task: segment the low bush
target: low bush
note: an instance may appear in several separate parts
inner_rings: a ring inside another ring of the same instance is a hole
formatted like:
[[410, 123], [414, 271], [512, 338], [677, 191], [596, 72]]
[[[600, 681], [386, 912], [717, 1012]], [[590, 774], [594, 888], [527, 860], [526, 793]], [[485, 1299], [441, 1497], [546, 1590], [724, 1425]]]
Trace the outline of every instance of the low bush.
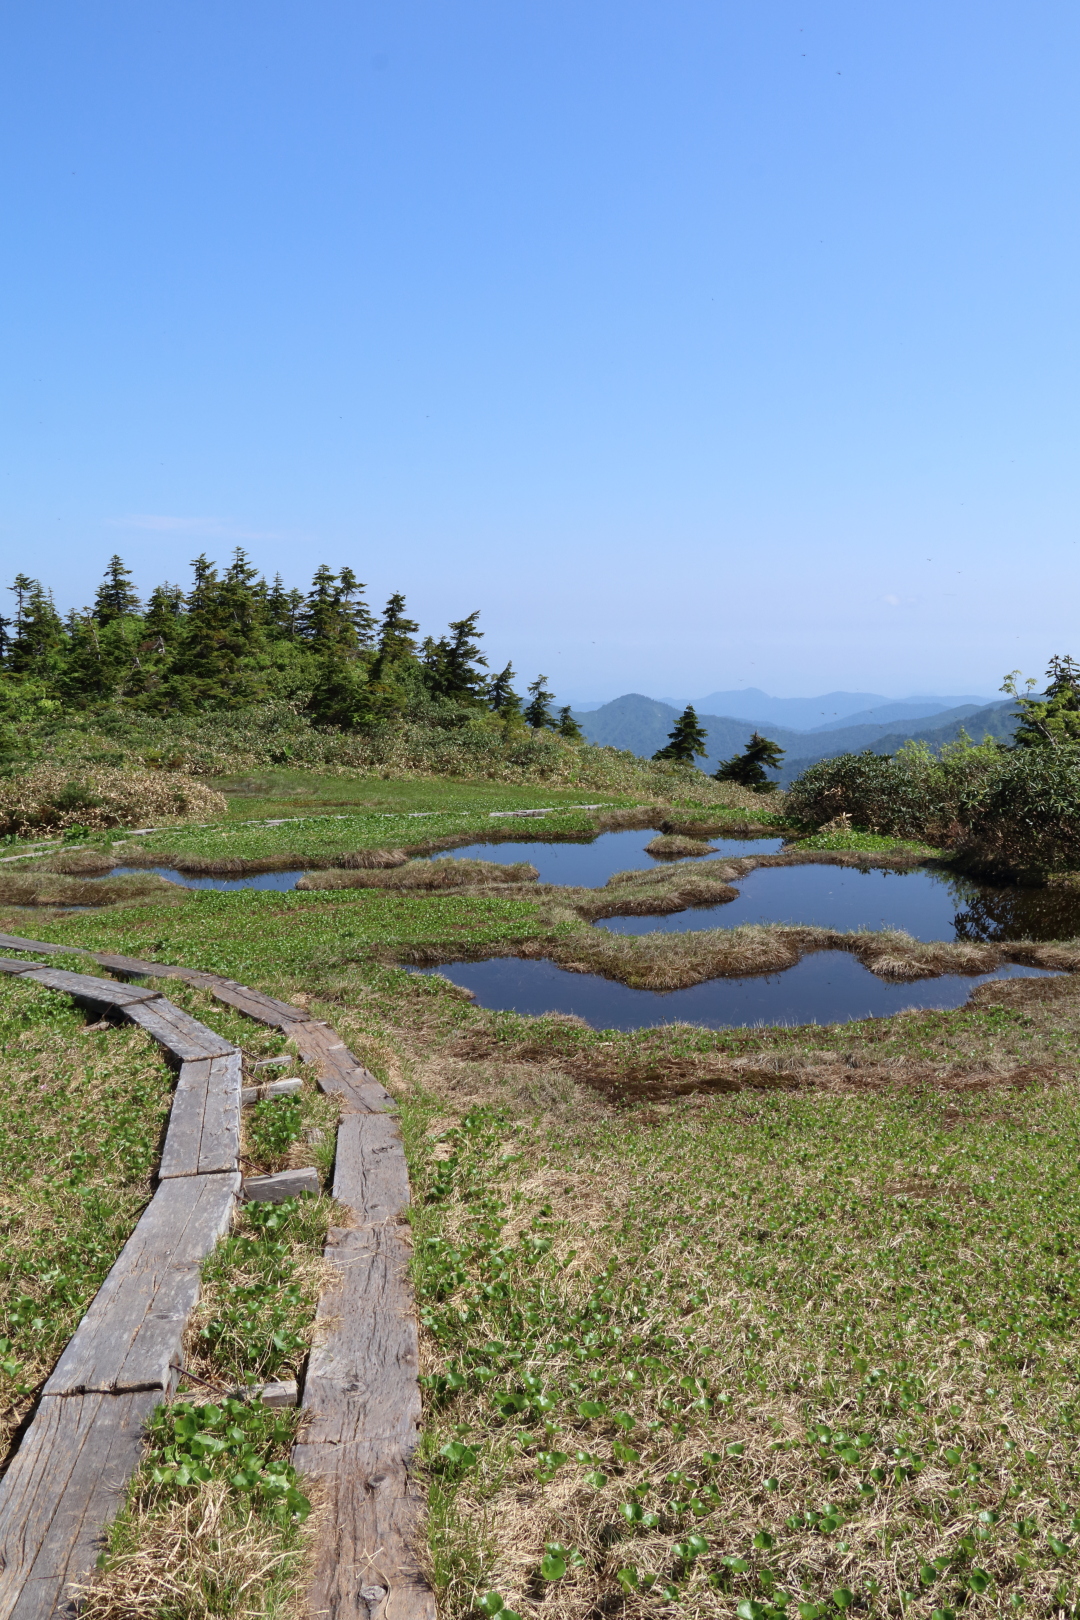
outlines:
[[1080, 867], [1080, 750], [1071, 747], [1023, 748], [1004, 755], [995, 775], [961, 801], [960, 812], [964, 827], [959, 843], [960, 853], [972, 863], [1001, 871], [1040, 873]]
[[222, 794], [182, 774], [100, 767], [77, 771], [57, 765], [41, 765], [24, 774], [0, 781], [0, 835], [25, 836], [38, 832], [54, 833], [77, 827], [92, 831], [111, 828], [218, 819], [227, 814], [227, 802]]
[[1006, 768], [1010, 753], [989, 739], [980, 746], [963, 737], [934, 755], [926, 745], [910, 743], [893, 756], [872, 753], [846, 754], [816, 762], [789, 787], [785, 808], [789, 820], [817, 829], [846, 815], [858, 827], [880, 836], [922, 840], [939, 847], [953, 847], [963, 838], [966, 810]]

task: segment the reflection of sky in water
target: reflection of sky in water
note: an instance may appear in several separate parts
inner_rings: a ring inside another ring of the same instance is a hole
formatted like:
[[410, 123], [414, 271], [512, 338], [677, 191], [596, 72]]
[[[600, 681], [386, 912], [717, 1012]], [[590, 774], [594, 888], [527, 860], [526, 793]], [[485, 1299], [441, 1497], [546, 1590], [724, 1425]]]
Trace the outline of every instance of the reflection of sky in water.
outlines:
[[179, 885], [193, 889], [232, 891], [245, 889], [286, 891], [293, 889], [303, 874], [302, 870], [254, 874], [239, 878], [210, 877], [199, 877], [186, 874], [165, 866], [148, 867], [117, 867], [108, 876], [118, 876], [136, 873], [154, 872]]
[[480, 1007], [536, 1015], [552, 1012], [577, 1015], [597, 1029], [627, 1030], [681, 1021], [710, 1028], [763, 1024], [824, 1024], [891, 1015], [907, 1008], [951, 1009], [963, 1004], [976, 986], [995, 980], [1044, 976], [1039, 970], [1008, 964], [993, 973], [972, 977], [952, 975], [899, 985], [879, 979], [847, 952], [824, 951], [803, 957], [796, 966], [777, 974], [736, 979], [715, 979], [690, 988], [663, 993], [639, 990], [596, 976], [569, 972], [546, 960], [498, 958], [472, 963], [459, 962], [420, 971], [438, 973], [473, 992]]
[[[645, 845], [658, 836], [654, 829], [601, 833], [590, 843], [550, 843], [537, 840], [475, 844], [445, 852], [435, 858], [481, 859], [506, 864], [527, 861], [539, 869], [539, 882], [584, 887], [602, 887], [617, 871], [651, 869], [658, 865], [671, 866], [671, 862], [658, 861], [645, 853]], [[687, 864], [694, 867], [705, 860], [724, 856], [775, 853], [783, 846], [780, 838], [762, 839], [708, 838], [717, 851], [713, 857], [692, 857]]]

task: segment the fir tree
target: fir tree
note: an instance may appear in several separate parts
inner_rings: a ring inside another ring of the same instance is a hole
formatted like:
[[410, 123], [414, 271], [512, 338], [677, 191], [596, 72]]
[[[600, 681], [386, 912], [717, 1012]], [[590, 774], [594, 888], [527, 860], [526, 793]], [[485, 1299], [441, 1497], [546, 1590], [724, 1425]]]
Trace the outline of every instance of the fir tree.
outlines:
[[558, 721], [557, 728], [559, 735], [569, 740], [576, 741], [583, 741], [584, 737], [580, 726], [573, 717], [570, 706], [561, 707], [558, 713]]
[[395, 592], [388, 600], [380, 627], [377, 658], [380, 669], [387, 664], [415, 658], [417, 649], [413, 637], [419, 627], [417, 623], [407, 618], [404, 613], [405, 597]]
[[524, 712], [524, 718], [527, 724], [535, 729], [550, 728], [554, 725], [550, 711], [554, 696], [547, 690], [547, 677], [542, 674], [526, 688], [531, 700]]
[[766, 769], [779, 769], [785, 752], [779, 745], [761, 736], [755, 730], [743, 752], [721, 763], [713, 778], [718, 781], [730, 781], [758, 792], [775, 791], [777, 784], [765, 775]]
[[15, 637], [12, 643], [9, 664], [15, 674], [30, 674], [45, 679], [60, 671], [67, 640], [62, 622], [55, 608], [51, 591], [46, 591], [40, 583], [20, 573], [11, 589], [17, 593], [18, 608]]
[[103, 626], [123, 617], [141, 614], [142, 610], [140, 602], [131, 584], [131, 575], [124, 565], [119, 555], [115, 554], [110, 558], [102, 583], [97, 589], [92, 615], [98, 625]]
[[521, 703], [520, 698], [513, 689], [512, 683], [515, 677], [512, 665], [509, 661], [503, 670], [490, 678], [487, 689], [487, 700], [489, 708], [495, 713], [505, 718], [520, 713]]
[[704, 729], [699, 725], [693, 705], [688, 705], [679, 718], [669, 736], [667, 744], [653, 755], [654, 760], [671, 760], [692, 764], [695, 758], [705, 756], [707, 735]]
[[478, 610], [461, 620], [450, 622], [451, 638], [442, 637], [436, 642], [430, 637], [425, 640], [423, 663], [425, 683], [433, 696], [445, 698], [458, 703], [472, 704], [480, 700], [486, 695], [487, 683], [480, 669], [488, 664], [486, 658], [481, 652], [477, 640], [483, 634], [476, 629]]
[[177, 634], [182, 621], [184, 609], [184, 593], [180, 586], [166, 582], [154, 588], [149, 600], [143, 622], [144, 634], [149, 642], [158, 644], [155, 650], [164, 653]]

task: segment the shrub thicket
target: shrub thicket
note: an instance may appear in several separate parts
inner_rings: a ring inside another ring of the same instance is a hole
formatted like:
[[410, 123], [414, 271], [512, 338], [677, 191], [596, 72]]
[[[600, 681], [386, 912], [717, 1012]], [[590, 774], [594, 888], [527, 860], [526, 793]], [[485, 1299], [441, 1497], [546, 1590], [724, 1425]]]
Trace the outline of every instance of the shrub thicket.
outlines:
[[1080, 868], [1080, 749], [1073, 747], [1023, 748], [1003, 753], [996, 772], [961, 801], [960, 809], [963, 831], [958, 841], [961, 854], [990, 870], [1036, 873]]
[[934, 755], [923, 745], [909, 744], [896, 755], [849, 754], [817, 762], [792, 784], [787, 796], [787, 814], [802, 825], [818, 827], [841, 816], [872, 833], [922, 841], [954, 850], [971, 864], [1005, 872], [1032, 874], [1080, 868], [1080, 749], [1074, 745], [1006, 748], [990, 741], [976, 747], [965, 737]]
[[940, 845], [953, 845], [963, 833], [966, 808], [1000, 774], [1009, 755], [993, 741], [976, 746], [963, 734], [958, 742], [946, 745], [936, 757], [926, 745], [910, 743], [893, 756], [865, 753], [841, 755], [816, 762], [793, 783], [787, 794], [786, 808], [791, 820], [816, 828], [844, 814], [857, 826], [882, 835], [921, 840]]

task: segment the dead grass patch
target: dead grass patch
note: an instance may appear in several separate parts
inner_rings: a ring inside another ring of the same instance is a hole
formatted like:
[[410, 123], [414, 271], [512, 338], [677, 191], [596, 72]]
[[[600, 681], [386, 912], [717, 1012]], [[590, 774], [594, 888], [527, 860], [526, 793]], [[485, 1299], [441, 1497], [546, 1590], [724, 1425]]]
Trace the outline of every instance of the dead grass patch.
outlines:
[[458, 889], [535, 883], [539, 873], [535, 867], [527, 863], [503, 864], [481, 860], [447, 858], [439, 860], [414, 860], [390, 870], [345, 870], [338, 868], [306, 873], [297, 884], [297, 889], [310, 890], [373, 888], [435, 892]]
[[153, 899], [158, 901], [184, 897], [178, 886], [156, 874], [134, 875], [96, 880], [67, 877], [47, 871], [0, 873], [0, 903], [15, 906], [59, 906], [98, 907], [139, 900]]
[[661, 834], [645, 846], [645, 851], [654, 858], [671, 860], [703, 856], [714, 853], [715, 847], [706, 840], [680, 835]]
[[193, 1620], [273, 1620], [298, 1613], [305, 1583], [306, 1568], [319, 1520], [317, 1508], [303, 1526], [291, 1528], [283, 1538], [281, 1527], [248, 1509], [223, 1480], [214, 1480], [192, 1495], [163, 1506], [145, 1498], [127, 1510], [112, 1530], [105, 1568], [90, 1581], [72, 1589], [85, 1620], [161, 1620], [162, 1615]]

